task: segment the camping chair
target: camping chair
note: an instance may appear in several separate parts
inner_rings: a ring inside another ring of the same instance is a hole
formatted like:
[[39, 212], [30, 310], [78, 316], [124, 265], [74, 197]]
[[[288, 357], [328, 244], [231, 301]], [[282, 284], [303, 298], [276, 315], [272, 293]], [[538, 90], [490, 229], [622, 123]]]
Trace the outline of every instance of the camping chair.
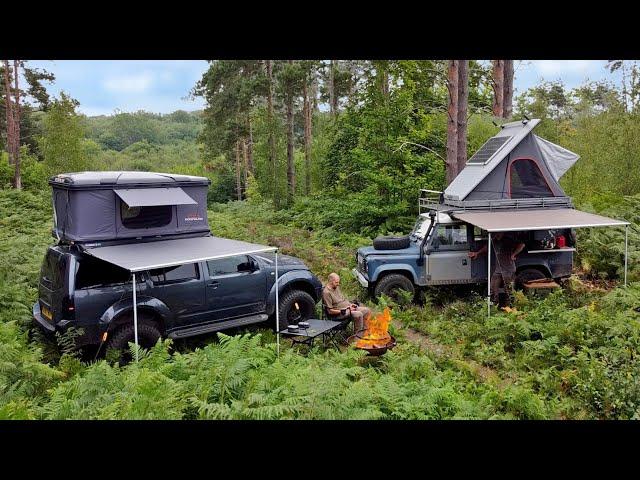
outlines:
[[[322, 298], [322, 319], [335, 321], [339, 321], [342, 323], [336, 329], [338, 332], [340, 342], [346, 343], [349, 334], [355, 334], [355, 327], [353, 323], [352, 315], [350, 310], [346, 311], [345, 314], [331, 314], [328, 307]], [[355, 300], [350, 302], [359, 305], [359, 301]], [[352, 332], [349, 332], [349, 325], [352, 324]]]

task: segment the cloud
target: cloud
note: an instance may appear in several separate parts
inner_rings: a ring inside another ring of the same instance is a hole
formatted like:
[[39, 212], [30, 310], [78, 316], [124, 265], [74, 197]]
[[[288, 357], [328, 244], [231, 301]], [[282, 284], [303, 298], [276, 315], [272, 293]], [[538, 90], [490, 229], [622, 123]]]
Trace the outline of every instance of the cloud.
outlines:
[[541, 75], [555, 75], [578, 74], [594, 73], [600, 71], [603, 66], [603, 61], [599, 60], [537, 60], [532, 62], [533, 66]]
[[149, 72], [140, 72], [142, 73], [129, 74], [113, 75], [106, 78], [102, 83], [104, 88], [109, 91], [115, 93], [144, 93], [151, 89], [155, 80], [153, 75]]

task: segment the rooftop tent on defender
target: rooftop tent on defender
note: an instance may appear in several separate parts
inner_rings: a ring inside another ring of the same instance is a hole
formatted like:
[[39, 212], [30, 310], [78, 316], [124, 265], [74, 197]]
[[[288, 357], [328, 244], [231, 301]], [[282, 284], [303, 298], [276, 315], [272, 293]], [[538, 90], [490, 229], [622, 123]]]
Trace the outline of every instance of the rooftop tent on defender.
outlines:
[[[486, 142], [467, 162], [466, 166], [446, 189], [443, 198], [445, 204], [464, 207], [469, 206], [492, 206], [510, 202], [501, 202], [505, 200], [538, 199], [550, 199], [552, 204], [563, 204], [570, 205], [570, 201], [558, 183], [563, 174], [579, 159], [579, 155], [532, 134], [533, 130], [541, 120], [533, 119], [508, 123], [501, 126], [500, 132]], [[527, 200], [519, 203], [527, 204]]]
[[207, 216], [207, 193], [210, 182], [207, 178], [183, 175], [147, 172], [81, 172], [56, 175], [48, 181], [53, 190], [54, 224], [53, 235], [62, 242], [87, 242], [152, 237], [201, 232], [210, 233]]

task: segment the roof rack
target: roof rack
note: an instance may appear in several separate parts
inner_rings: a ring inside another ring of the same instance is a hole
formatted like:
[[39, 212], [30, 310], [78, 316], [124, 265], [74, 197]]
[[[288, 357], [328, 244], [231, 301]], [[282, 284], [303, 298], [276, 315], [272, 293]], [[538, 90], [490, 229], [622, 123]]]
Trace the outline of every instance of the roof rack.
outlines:
[[442, 203], [463, 210], [474, 210], [513, 209], [540, 208], [558, 208], [562, 207], [569, 208], [574, 208], [570, 197], [562, 196], [564, 197], [547, 197], [533, 198], [511, 199], [479, 200], [458, 201], [456, 200], [447, 200]]
[[428, 211], [428, 210], [437, 208], [442, 202], [443, 198], [443, 192], [439, 191], [425, 189], [421, 189], [420, 192], [418, 202], [419, 214], [423, 213], [423, 211]]
[[533, 198], [511, 199], [477, 200], [457, 201], [459, 200], [445, 200], [440, 191], [421, 189], [418, 201], [419, 215], [430, 210], [436, 210], [441, 211], [445, 210], [456, 211], [479, 210], [523, 209], [532, 208], [575, 208], [570, 197], [547, 197]]

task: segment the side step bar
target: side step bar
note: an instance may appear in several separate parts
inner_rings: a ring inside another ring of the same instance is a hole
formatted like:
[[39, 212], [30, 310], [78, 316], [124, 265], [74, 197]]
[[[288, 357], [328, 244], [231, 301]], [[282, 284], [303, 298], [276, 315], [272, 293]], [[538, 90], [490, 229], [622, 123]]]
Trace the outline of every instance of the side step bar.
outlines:
[[236, 327], [263, 322], [268, 319], [268, 315], [264, 314], [258, 314], [260, 315], [247, 316], [224, 321], [195, 326], [174, 331], [168, 334], [168, 338], [175, 339], [184, 338], [202, 334], [214, 332]]

